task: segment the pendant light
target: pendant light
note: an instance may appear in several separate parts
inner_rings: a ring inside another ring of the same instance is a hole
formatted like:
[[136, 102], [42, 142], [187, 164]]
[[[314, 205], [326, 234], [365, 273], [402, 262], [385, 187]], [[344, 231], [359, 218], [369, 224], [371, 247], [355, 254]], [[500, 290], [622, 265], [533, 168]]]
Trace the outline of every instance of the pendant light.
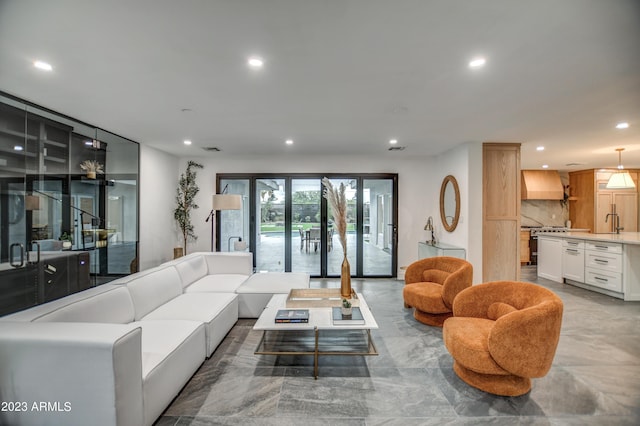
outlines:
[[618, 148], [615, 150], [619, 153], [618, 171], [613, 173], [610, 177], [605, 188], [610, 189], [629, 189], [637, 187], [629, 173], [630, 172], [625, 171], [621, 161], [621, 153], [625, 148]]

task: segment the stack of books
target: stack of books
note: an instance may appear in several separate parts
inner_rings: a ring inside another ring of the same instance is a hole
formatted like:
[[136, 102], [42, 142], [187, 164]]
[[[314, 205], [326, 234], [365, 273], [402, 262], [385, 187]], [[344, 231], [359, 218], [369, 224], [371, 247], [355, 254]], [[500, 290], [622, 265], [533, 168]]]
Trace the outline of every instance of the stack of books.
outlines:
[[309, 309], [283, 309], [278, 311], [275, 319], [275, 323], [308, 323], [309, 319]]

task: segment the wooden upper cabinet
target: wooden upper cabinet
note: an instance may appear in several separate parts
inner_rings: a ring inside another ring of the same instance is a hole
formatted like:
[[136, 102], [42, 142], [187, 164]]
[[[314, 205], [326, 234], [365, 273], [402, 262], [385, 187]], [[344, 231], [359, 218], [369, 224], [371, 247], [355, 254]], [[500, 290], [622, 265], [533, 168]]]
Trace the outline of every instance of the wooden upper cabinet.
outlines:
[[615, 232], [615, 226], [612, 215], [607, 220], [607, 215], [616, 212], [619, 216], [620, 224], [624, 232], [638, 232], [638, 170], [629, 170], [637, 188], [627, 189], [607, 189], [606, 184], [610, 176], [614, 171], [600, 171], [592, 169], [569, 173], [570, 183], [570, 218], [573, 228], [579, 228], [588, 229], [595, 233]]

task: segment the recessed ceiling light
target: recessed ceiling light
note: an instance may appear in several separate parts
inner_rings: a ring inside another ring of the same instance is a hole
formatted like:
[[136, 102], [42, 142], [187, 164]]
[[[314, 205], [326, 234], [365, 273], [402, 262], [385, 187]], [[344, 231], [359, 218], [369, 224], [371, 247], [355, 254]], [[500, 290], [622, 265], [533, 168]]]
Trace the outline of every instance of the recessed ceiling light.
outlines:
[[288, 139], [284, 142], [288, 145], [291, 145], [295, 142], [291, 139]]
[[19, 145], [15, 145], [13, 149], [16, 151], [23, 151], [23, 146]]
[[48, 71], [52, 71], [52, 65], [51, 65], [48, 63], [41, 61], [37, 60], [39, 61], [34, 61], [33, 65], [37, 68], [43, 70]]
[[472, 68], [479, 68], [483, 67], [486, 63], [486, 59], [482, 57], [478, 57], [473, 59], [469, 62], [469, 67]]
[[626, 122], [621, 122], [616, 125], [617, 130], [618, 129], [625, 129], [629, 128], [629, 124]]
[[388, 142], [393, 145], [394, 145], [398, 143], [399, 142], [395, 139], [392, 139]]
[[547, 169], [549, 166], [550, 165], [544, 164], [543, 163], [542, 168]]
[[190, 140], [185, 140], [183, 141], [184, 145], [191, 145], [192, 143], [192, 141]]
[[248, 64], [250, 67], [258, 69], [263, 67], [264, 63], [263, 59], [258, 57], [250, 57], [248, 60]]
[[545, 147], [543, 146], [539, 146], [535, 149], [538, 151], [544, 151]]

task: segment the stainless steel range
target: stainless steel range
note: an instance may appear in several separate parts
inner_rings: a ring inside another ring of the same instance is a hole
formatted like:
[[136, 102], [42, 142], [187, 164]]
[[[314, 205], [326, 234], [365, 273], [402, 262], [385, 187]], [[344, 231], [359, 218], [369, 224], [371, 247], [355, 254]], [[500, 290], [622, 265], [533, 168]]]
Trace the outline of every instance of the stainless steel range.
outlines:
[[538, 234], [544, 232], [556, 232], [561, 233], [570, 231], [570, 228], [562, 226], [522, 226], [522, 229], [528, 229], [531, 231], [530, 234], [529, 246], [530, 250], [530, 265], [537, 265], [538, 247]]

